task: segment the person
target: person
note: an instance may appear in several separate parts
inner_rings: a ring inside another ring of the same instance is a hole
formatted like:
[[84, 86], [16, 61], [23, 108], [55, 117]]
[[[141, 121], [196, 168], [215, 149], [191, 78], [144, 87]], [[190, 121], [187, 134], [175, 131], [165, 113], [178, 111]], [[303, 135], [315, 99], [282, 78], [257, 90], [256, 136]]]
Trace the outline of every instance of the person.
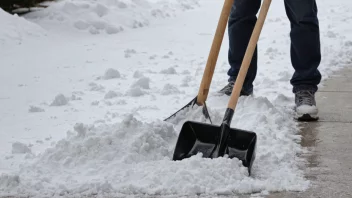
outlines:
[[[318, 120], [318, 110], [315, 99], [315, 94], [318, 89], [318, 85], [321, 80], [321, 74], [318, 69], [321, 59], [319, 23], [317, 15], [318, 11], [316, 1], [314, 0], [284, 0], [285, 11], [291, 25], [290, 36], [291, 43], [290, 50], [291, 63], [295, 71], [290, 81], [292, 87], [292, 91], [295, 95], [295, 108], [298, 120], [310, 121], [311, 120]], [[257, 19], [256, 15], [260, 8], [261, 0], [235, 0], [230, 13], [228, 24], [229, 47], [228, 54], [228, 59], [230, 67], [227, 73], [229, 77], [227, 85], [222, 89], [219, 92], [230, 96], [241, 65], [246, 49]], [[257, 72], [257, 46], [256, 48], [244, 82], [240, 96], [248, 96], [253, 94], [253, 85]]]

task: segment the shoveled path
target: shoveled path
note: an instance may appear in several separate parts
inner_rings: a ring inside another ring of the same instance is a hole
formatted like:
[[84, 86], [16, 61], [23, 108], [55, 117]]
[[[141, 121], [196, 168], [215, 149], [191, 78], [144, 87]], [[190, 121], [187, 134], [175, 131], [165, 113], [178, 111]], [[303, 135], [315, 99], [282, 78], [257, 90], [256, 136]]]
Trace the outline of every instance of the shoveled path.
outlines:
[[302, 123], [302, 139], [301, 144], [312, 152], [306, 156], [307, 162], [306, 175], [312, 182], [312, 187], [304, 192], [292, 192], [272, 194], [266, 198], [305, 198], [309, 197], [330, 198], [342, 198], [352, 197], [352, 68], [346, 68], [332, 77], [328, 81], [324, 82], [324, 87], [319, 90], [316, 96], [317, 102], [319, 109], [320, 121], [312, 123]]

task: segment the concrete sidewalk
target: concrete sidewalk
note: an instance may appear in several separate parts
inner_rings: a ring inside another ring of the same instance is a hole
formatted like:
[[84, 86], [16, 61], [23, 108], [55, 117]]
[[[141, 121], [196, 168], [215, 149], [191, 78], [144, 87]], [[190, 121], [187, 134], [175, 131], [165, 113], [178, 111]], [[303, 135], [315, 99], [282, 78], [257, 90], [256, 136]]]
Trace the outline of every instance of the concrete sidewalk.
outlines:
[[312, 181], [312, 187], [304, 192], [293, 192], [270, 194], [267, 198], [300, 198], [306, 197], [333, 198], [345, 198], [352, 197], [352, 68], [346, 68], [324, 83], [325, 87], [319, 90], [316, 96], [320, 118], [319, 122], [309, 123], [302, 123], [302, 146], [309, 148], [313, 152], [305, 157], [308, 162], [306, 169], [306, 177]]

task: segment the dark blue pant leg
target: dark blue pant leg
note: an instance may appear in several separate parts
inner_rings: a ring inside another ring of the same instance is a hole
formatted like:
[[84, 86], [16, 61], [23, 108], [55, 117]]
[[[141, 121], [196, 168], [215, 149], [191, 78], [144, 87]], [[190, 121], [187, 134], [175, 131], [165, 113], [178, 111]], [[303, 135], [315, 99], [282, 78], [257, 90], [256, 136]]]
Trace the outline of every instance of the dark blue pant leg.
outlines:
[[[228, 25], [229, 46], [228, 57], [229, 63], [231, 67], [228, 71], [229, 81], [235, 81], [239, 72], [245, 52], [257, 19], [256, 15], [260, 9], [261, 0], [235, 0], [230, 15]], [[253, 89], [253, 82], [256, 76], [257, 70], [257, 47], [252, 59], [250, 66], [247, 73], [243, 87], [243, 92], [251, 92]]]
[[319, 22], [317, 16], [317, 6], [315, 0], [284, 0], [287, 15], [291, 23], [291, 31], [290, 35], [291, 41], [291, 61], [295, 71], [290, 82], [293, 87], [293, 92], [304, 89], [309, 89], [317, 92], [317, 86], [321, 80], [321, 75], [318, 69], [321, 59], [320, 43]]

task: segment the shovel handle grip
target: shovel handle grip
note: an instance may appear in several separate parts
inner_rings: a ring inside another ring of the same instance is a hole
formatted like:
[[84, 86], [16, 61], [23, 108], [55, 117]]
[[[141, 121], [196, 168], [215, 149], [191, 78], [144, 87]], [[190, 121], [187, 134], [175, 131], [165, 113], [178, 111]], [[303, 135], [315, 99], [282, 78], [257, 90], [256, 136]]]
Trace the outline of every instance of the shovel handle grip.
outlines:
[[243, 59], [241, 67], [234, 86], [228, 105], [228, 108], [235, 110], [245, 78], [253, 56], [258, 40], [268, 12], [270, 5], [272, 0], [264, 0], [262, 7], [260, 11], [258, 19], [256, 23], [253, 31], [248, 45], [246, 51], [245, 55]]
[[197, 104], [199, 105], [203, 105], [207, 98], [213, 75], [218, 57], [223, 39], [227, 24], [228, 20], [234, 0], [225, 0], [223, 7], [214, 37], [210, 52], [208, 58], [206, 66], [201, 83], [197, 97]]

